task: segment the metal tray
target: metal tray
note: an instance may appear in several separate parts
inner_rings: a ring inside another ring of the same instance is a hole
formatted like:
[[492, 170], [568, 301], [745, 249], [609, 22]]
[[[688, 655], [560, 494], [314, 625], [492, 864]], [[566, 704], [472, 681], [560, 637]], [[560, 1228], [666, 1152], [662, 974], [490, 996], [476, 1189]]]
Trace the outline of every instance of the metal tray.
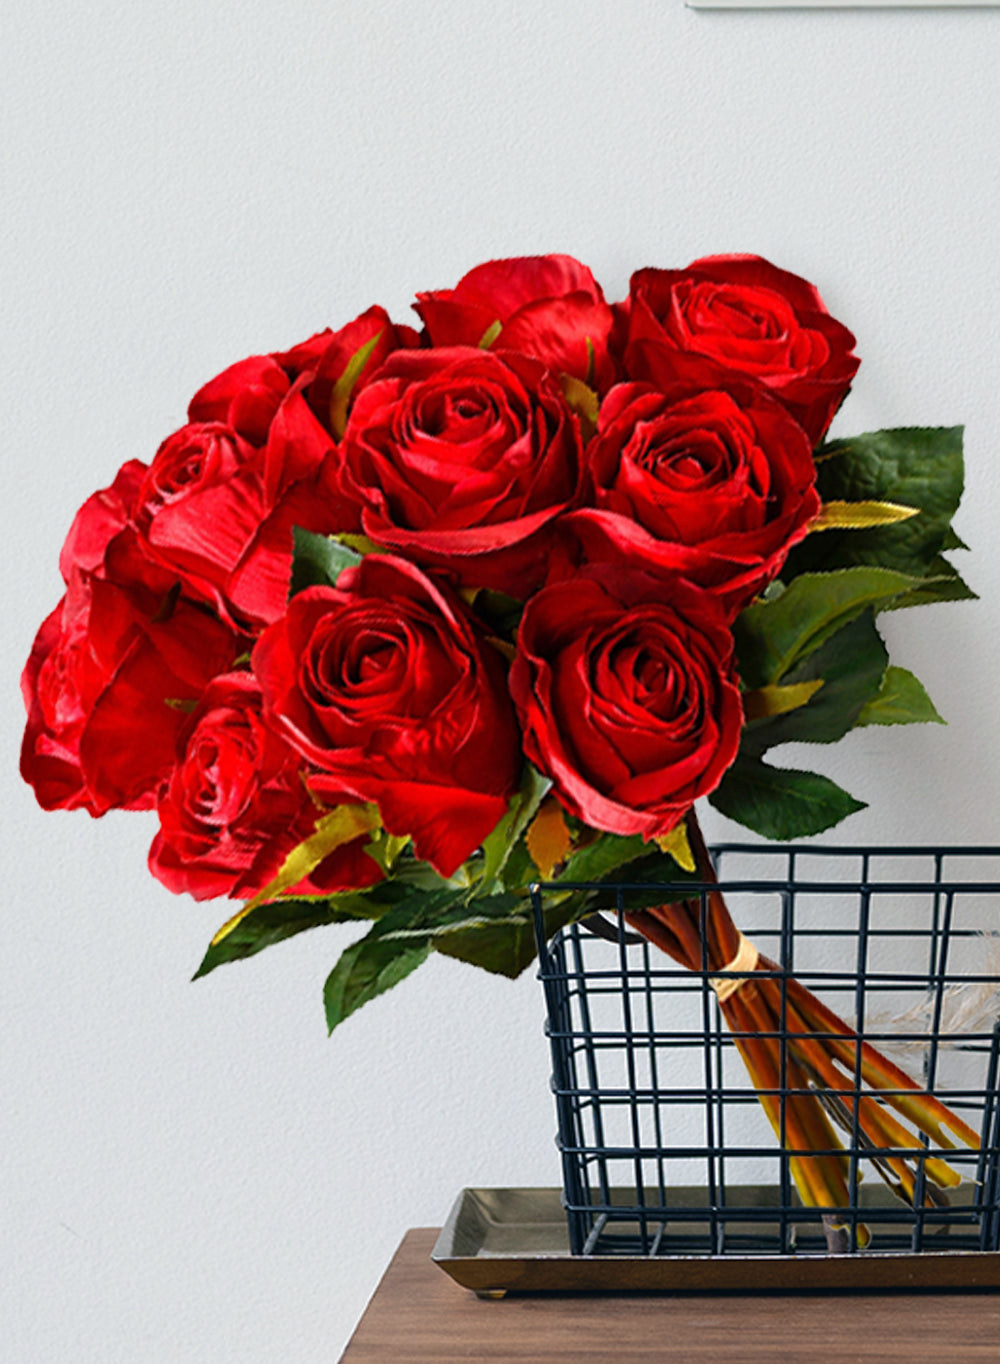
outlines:
[[[632, 1256], [623, 1254], [574, 1256], [569, 1252], [566, 1220], [559, 1189], [486, 1189], [464, 1189], [457, 1199], [432, 1251], [431, 1259], [461, 1285], [487, 1297], [502, 1297], [509, 1291], [525, 1292], [626, 1291], [683, 1292], [705, 1290], [736, 1292], [746, 1291], [936, 1289], [1000, 1289], [1000, 1252], [932, 1250], [919, 1252], [870, 1250], [841, 1256], [827, 1253]], [[703, 1190], [677, 1190], [678, 1196], [703, 1197]], [[764, 1207], [772, 1191], [760, 1189]]]

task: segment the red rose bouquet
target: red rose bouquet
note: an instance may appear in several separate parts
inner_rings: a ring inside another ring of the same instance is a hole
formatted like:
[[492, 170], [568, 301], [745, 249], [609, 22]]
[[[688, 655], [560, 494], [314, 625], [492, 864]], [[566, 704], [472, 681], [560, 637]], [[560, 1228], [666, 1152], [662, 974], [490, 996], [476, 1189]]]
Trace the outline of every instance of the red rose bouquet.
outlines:
[[[60, 557], [66, 595], [40, 629], [22, 680], [28, 714], [21, 768], [44, 808], [156, 809], [150, 871], [172, 890], [245, 901], [212, 941], [198, 974], [320, 924], [371, 922], [334, 965], [324, 991], [330, 1028], [438, 951], [514, 976], [533, 956], [527, 885], [548, 881], [550, 928], [593, 914], [608, 881], [650, 887], [629, 923], [687, 967], [720, 972], [713, 985], [769, 1116], [783, 1131], [802, 1198], [819, 1207], [844, 1206], [848, 1190], [829, 1111], [846, 1112], [873, 1145], [897, 1150], [879, 1169], [906, 1199], [914, 1198], [914, 1151], [932, 1182], [954, 1184], [955, 1172], [922, 1144], [978, 1143], [970, 1129], [794, 981], [782, 988], [712, 890], [705, 920], [691, 887], [713, 880], [693, 809], [700, 797], [762, 836], [785, 840], [819, 833], [861, 806], [826, 776], [773, 765], [768, 751], [790, 741], [833, 743], [855, 726], [939, 719], [915, 676], [890, 662], [875, 620], [881, 611], [973, 595], [943, 554], [962, 545], [950, 527], [963, 485], [960, 430], [901, 429], [830, 442], [825, 435], [858, 366], [853, 339], [807, 282], [752, 256], [705, 258], [682, 270], [639, 270], [624, 301], [610, 306], [590, 271], [566, 256], [487, 262], [447, 289], [417, 295], [421, 330], [394, 324], [380, 307], [290, 349], [236, 363], [193, 397], [186, 422], [145, 464], [132, 460], [80, 509]], [[792, 1036], [782, 1061], [791, 1095], [779, 1125], [776, 1098], [780, 1012]]]

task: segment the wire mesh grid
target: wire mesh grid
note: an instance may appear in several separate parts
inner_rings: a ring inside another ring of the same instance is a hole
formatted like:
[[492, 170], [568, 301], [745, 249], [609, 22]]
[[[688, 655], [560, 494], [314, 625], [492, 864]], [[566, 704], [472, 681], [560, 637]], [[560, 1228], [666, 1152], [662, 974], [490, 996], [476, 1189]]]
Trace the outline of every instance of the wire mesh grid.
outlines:
[[[601, 885], [603, 919], [573, 924], [547, 942], [543, 915], [566, 885], [539, 885], [532, 893], [551, 1054], [570, 1248], [575, 1255], [783, 1254], [827, 1251], [831, 1221], [844, 1229], [839, 1249], [855, 1250], [868, 1227], [873, 1251], [998, 1250], [1000, 1234], [1000, 848], [756, 847], [725, 843], [712, 849], [721, 888], [736, 922], [764, 954], [781, 964], [777, 979], [796, 978], [979, 1134], [981, 1147], [945, 1153], [963, 1183], [945, 1194], [928, 1179], [918, 1147], [913, 1207], [899, 1199], [879, 1179], [872, 1159], [900, 1154], [895, 1148], [872, 1148], [849, 1113], [863, 1081], [858, 1070], [843, 1138], [850, 1202], [824, 1211], [802, 1207], [789, 1166], [796, 1149], [777, 1140], [720, 1013], [709, 970], [689, 971], [630, 931], [626, 918], [632, 904], [650, 905], [650, 886]], [[782, 1131], [789, 1088], [784, 1085], [787, 1033], [783, 1006], [778, 1097]], [[706, 922], [708, 886], [691, 890]]]

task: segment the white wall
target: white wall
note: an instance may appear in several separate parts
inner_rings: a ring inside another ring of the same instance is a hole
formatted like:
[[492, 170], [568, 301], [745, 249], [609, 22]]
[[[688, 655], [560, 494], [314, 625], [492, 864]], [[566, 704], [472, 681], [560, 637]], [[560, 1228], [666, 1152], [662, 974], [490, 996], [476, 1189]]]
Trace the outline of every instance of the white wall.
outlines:
[[290, 344], [379, 300], [401, 318], [415, 289], [446, 286], [487, 257], [561, 249], [585, 259], [617, 298], [635, 266], [680, 264], [709, 251], [755, 250], [817, 282], [832, 311], [855, 329], [864, 362], [839, 430], [908, 423], [968, 423], [968, 499], [957, 526], [974, 548], [962, 564], [983, 601], [910, 613], [887, 625], [900, 660], [922, 674], [951, 727], [859, 733], [820, 761], [872, 807], [841, 831], [852, 840], [996, 841], [999, 554], [1000, 310], [997, 11], [692, 13], [675, 0], [471, 0], [266, 3], [236, 0], [38, 0], [5, 7], [0, 45], [5, 188], [0, 229], [5, 563], [3, 752], [5, 908], [0, 990], [0, 1341], [12, 1362], [313, 1361], [335, 1359], [405, 1228], [440, 1223], [461, 1186], [558, 1182], [539, 989], [531, 975], [512, 985], [440, 959], [325, 1039], [321, 1000], [323, 977], [351, 933], [317, 932], [192, 985], [187, 982], [225, 908], [173, 899], [146, 874], [147, 816], [42, 815], [15, 773], [22, 721], [16, 678], [37, 626], [61, 593], [55, 557], [76, 506], [129, 456], [149, 458], [201, 382], [242, 355]]

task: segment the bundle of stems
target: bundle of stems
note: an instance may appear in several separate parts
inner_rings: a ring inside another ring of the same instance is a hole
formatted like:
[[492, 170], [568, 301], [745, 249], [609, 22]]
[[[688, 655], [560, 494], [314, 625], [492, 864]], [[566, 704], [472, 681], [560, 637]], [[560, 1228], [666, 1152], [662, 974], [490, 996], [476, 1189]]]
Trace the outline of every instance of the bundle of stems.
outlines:
[[[688, 837], [699, 877], [708, 888], [701, 897], [625, 914], [631, 927], [688, 969], [724, 973], [710, 978], [724, 1018], [765, 1111], [789, 1159], [789, 1169], [805, 1205], [840, 1212], [856, 1208], [857, 1159], [852, 1163], [834, 1128], [834, 1121], [851, 1135], [850, 1147], [869, 1158], [889, 1187], [908, 1204], [930, 1206], [947, 1201], [937, 1190], [957, 1186], [963, 1177], [941, 1157], [930, 1154], [925, 1138], [942, 1150], [981, 1146], [977, 1132], [873, 1047], [790, 974], [754, 949], [734, 924], [719, 885], [693, 810], [688, 817]], [[855, 1217], [857, 1246], [868, 1244], [868, 1231]], [[842, 1222], [831, 1213], [830, 1224], [838, 1227]]]

